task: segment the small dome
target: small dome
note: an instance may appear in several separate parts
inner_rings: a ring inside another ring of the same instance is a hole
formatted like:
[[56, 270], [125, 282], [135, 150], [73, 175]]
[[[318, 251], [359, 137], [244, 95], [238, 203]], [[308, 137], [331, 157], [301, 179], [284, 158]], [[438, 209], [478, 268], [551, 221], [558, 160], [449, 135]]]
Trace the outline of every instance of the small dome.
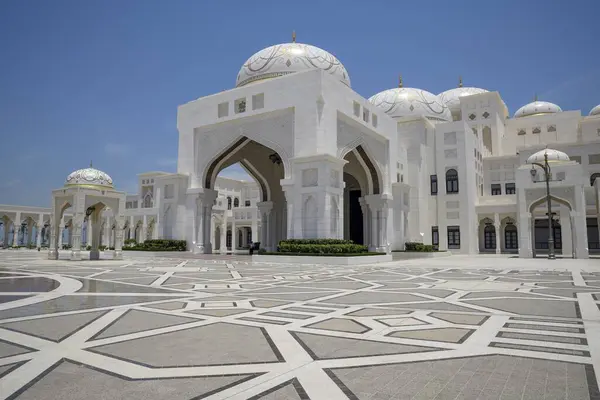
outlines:
[[561, 162], [570, 161], [569, 156], [565, 153], [557, 150], [551, 149], [545, 149], [540, 151], [539, 151], [530, 156], [527, 160], [527, 164], [530, 164], [534, 162], [540, 163], [544, 163], [545, 159], [545, 155], [547, 154], [548, 162]]
[[591, 109], [589, 116], [600, 116], [600, 104]]
[[77, 170], [73, 172], [67, 177], [65, 182], [65, 186], [97, 186], [113, 189], [113, 181], [111, 177], [107, 174], [90, 166], [89, 168], [81, 169]]
[[431, 120], [442, 121], [452, 121], [452, 116], [449, 110], [437, 96], [427, 91], [414, 88], [399, 87], [383, 91], [369, 98], [369, 102], [378, 107], [391, 117], [396, 118], [411, 116], [422, 116]]
[[536, 115], [550, 114], [562, 112], [562, 109], [557, 105], [553, 103], [542, 101], [536, 100], [520, 108], [515, 112], [514, 117], [518, 118]]
[[245, 62], [239, 71], [236, 82], [236, 87], [240, 87], [256, 81], [286, 75], [291, 73], [319, 69], [329, 73], [345, 84], [350, 87], [350, 78], [343, 64], [334, 56], [326, 51], [314, 46], [306, 44], [298, 43], [294, 42], [290, 43], [278, 44], [264, 49], [256, 53]]
[[460, 120], [461, 111], [460, 102], [460, 97], [468, 96], [478, 94], [489, 92], [487, 90], [479, 88], [473, 87], [463, 87], [461, 80], [460, 86], [443, 92], [438, 95], [443, 104], [449, 109], [455, 121], [456, 120]]

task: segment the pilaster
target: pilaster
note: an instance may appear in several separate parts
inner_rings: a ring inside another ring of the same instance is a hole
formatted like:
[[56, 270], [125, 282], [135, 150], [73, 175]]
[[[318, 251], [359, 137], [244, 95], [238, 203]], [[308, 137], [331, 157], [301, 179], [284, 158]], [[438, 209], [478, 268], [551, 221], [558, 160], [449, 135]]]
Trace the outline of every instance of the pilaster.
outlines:
[[[259, 214], [261, 221], [261, 247], [268, 251], [272, 251], [273, 249], [271, 241], [272, 232], [271, 225], [271, 212], [273, 208], [273, 202], [268, 201], [257, 203]], [[233, 236], [233, 229], [232, 234]]]
[[214, 202], [218, 195], [218, 192], [214, 190], [205, 188], [201, 189], [188, 190], [188, 196], [192, 196], [196, 207], [193, 220], [193, 226], [194, 238], [192, 251], [197, 254], [208, 254], [212, 253], [211, 233], [210, 233], [212, 210]]

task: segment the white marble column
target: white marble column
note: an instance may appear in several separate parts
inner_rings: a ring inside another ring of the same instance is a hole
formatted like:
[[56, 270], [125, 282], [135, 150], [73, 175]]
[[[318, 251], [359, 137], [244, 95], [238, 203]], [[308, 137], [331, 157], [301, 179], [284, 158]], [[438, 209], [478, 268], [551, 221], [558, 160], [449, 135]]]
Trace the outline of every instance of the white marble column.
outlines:
[[3, 227], [4, 233], [3, 238], [4, 242], [3, 245], [6, 249], [8, 247], [9, 239], [9, 235], [10, 225], [7, 221], [9, 220], [5, 219], [3, 223]]
[[[251, 239], [253, 243], [258, 241], [258, 221], [256, 213], [254, 211], [251, 226]], [[289, 217], [288, 219], [288, 224], [289, 222]], [[290, 215], [288, 212], [288, 216]]]
[[94, 238], [94, 236], [92, 220], [91, 216], [88, 216], [86, 224], [87, 224], [86, 235], [86, 246], [91, 246]]
[[271, 240], [271, 229], [270, 225], [271, 219], [270, 217], [273, 206], [273, 203], [269, 201], [270, 202], [261, 202], [257, 204], [261, 218], [261, 247], [269, 251], [273, 251]]
[[210, 233], [212, 246], [214, 249], [216, 242], [216, 227], [215, 218], [211, 216]]
[[372, 247], [372, 245], [370, 233], [371, 232], [370, 227], [371, 218], [370, 217], [370, 211], [368, 206], [365, 201], [364, 197], [359, 198], [359, 203], [362, 211], [363, 221], [363, 244], [370, 248]]
[[227, 228], [226, 217], [227, 216], [223, 215], [223, 219], [221, 223], [220, 236], [221, 234], [220, 243], [220, 254], [226, 254], [227, 252], [226, 239]]
[[518, 232], [519, 238], [518, 242], [519, 250], [518, 250], [520, 258], [533, 258], [532, 239], [532, 217], [531, 213], [521, 213], [519, 216]]
[[72, 243], [70, 260], [81, 260], [81, 245], [83, 224], [85, 223], [83, 214], [77, 215], [77, 214], [73, 216], [72, 223], [72, 228], [71, 243]]
[[50, 226], [51, 226], [49, 247], [48, 254], [48, 259], [53, 260], [58, 260], [58, 250], [60, 247], [58, 243], [57, 243], [60, 238], [56, 237], [62, 233], [62, 227], [59, 220], [55, 219], [54, 214], [51, 214], [50, 219]]
[[43, 214], [39, 214], [38, 219], [36, 233], [37, 238], [36, 239], [36, 246], [37, 248], [41, 248], [42, 242], [42, 232], [44, 225], [44, 218]]
[[559, 218], [561, 230], [562, 254], [563, 258], [573, 258], [573, 240], [572, 227], [571, 225], [572, 221], [569, 208], [561, 204], [559, 214], [560, 212]]
[[124, 216], [115, 217], [114, 241], [113, 259], [118, 260], [123, 259], [122, 251], [123, 241], [124, 229], [123, 229], [125, 218]]
[[[57, 228], [58, 236], [57, 240], [58, 242], [58, 250], [61, 250], [63, 245], [64, 222], [64, 217], [60, 217], [62, 218], [58, 222], [57, 220], [58, 230]], [[55, 222], [51, 218], [51, 224]], [[54, 228], [53, 227], [51, 232], [55, 232]]]
[[12, 246], [15, 247], [19, 246], [19, 242], [18, 237], [19, 239], [19, 233], [21, 229], [21, 213], [17, 211], [15, 220], [13, 222], [14, 227], [13, 236], [13, 241]]
[[140, 233], [140, 237], [138, 238], [138, 242], [143, 243], [147, 238], [147, 230], [148, 228], [147, 217], [145, 214], [143, 217], [142, 227], [142, 231]]

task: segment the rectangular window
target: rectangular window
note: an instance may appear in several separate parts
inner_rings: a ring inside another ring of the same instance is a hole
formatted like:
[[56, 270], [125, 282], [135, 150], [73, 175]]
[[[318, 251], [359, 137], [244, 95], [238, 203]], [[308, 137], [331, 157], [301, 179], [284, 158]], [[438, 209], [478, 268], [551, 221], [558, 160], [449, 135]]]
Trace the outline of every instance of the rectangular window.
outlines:
[[372, 123], [373, 127], [377, 127], [378, 123], [378, 119], [377, 115], [373, 114], [372, 117]]
[[516, 188], [515, 183], [506, 183], [505, 186], [505, 192], [507, 195], [510, 194], [516, 194]]
[[448, 249], [459, 249], [460, 247], [460, 227], [458, 226], [448, 226], [447, 228], [448, 242]]
[[369, 118], [370, 114], [369, 110], [363, 108], [363, 121], [365, 122], [369, 122]]
[[226, 102], [218, 104], [218, 116], [219, 118], [228, 116], [228, 110], [229, 112], [228, 106], [229, 108], [229, 103]]
[[432, 245], [434, 246], [438, 246], [439, 244], [439, 231], [437, 226], [433, 226], [432, 229]]
[[235, 106], [234, 110], [236, 114], [238, 113], [242, 113], [246, 112], [246, 100], [245, 98], [241, 98], [236, 100], [235, 99], [234, 106]]
[[251, 202], [250, 200], [246, 200], [245, 203], [245, 207], [249, 207], [251, 206]]
[[571, 161], [575, 161], [580, 164], [581, 164], [581, 156], [569, 156], [569, 157]]
[[600, 164], [600, 154], [590, 154], [588, 157], [589, 164]]
[[358, 117], [360, 116], [360, 111], [361, 107], [359, 103], [355, 101], [353, 103], [353, 111], [355, 116]]
[[264, 95], [265, 94], [261, 93], [252, 96], [252, 109], [255, 110], [264, 108]]
[[438, 191], [437, 175], [431, 175], [430, 177], [431, 195], [437, 195]]
[[491, 187], [491, 194], [492, 196], [496, 195], [500, 195], [502, 194], [501, 185], [499, 184], [492, 184]]
[[174, 188], [173, 184], [166, 184], [164, 188], [164, 197], [165, 199], [169, 199], [173, 198], [174, 194]]

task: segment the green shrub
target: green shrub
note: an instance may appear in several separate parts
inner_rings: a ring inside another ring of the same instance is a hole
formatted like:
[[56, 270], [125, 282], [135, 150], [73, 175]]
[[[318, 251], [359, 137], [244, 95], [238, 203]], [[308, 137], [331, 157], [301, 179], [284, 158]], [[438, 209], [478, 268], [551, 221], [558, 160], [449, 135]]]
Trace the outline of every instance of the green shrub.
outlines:
[[410, 252], [432, 252], [437, 251], [437, 249], [433, 247], [435, 246], [416, 242], [406, 242], [405, 245], [405, 251]]
[[107, 247], [108, 246], [103, 245], [99, 245], [98, 248], [99, 251], [105, 251]]
[[187, 242], [184, 240], [156, 239], [153, 239], [151, 240], [147, 240], [142, 243], [138, 243], [128, 247], [124, 247], [123, 250], [150, 251], [187, 251]]
[[267, 254], [267, 252], [265, 248], [259, 248], [258, 253], [260, 255]]
[[335, 239], [287, 239], [282, 241], [278, 244], [301, 244], [306, 245], [310, 244], [317, 245], [333, 245], [350, 244], [354, 244], [353, 240]]
[[285, 240], [280, 242], [278, 248], [278, 253], [295, 253], [318, 254], [347, 254], [364, 253], [368, 252], [368, 246], [356, 244], [349, 240], [327, 239], [298, 239], [294, 240]]

